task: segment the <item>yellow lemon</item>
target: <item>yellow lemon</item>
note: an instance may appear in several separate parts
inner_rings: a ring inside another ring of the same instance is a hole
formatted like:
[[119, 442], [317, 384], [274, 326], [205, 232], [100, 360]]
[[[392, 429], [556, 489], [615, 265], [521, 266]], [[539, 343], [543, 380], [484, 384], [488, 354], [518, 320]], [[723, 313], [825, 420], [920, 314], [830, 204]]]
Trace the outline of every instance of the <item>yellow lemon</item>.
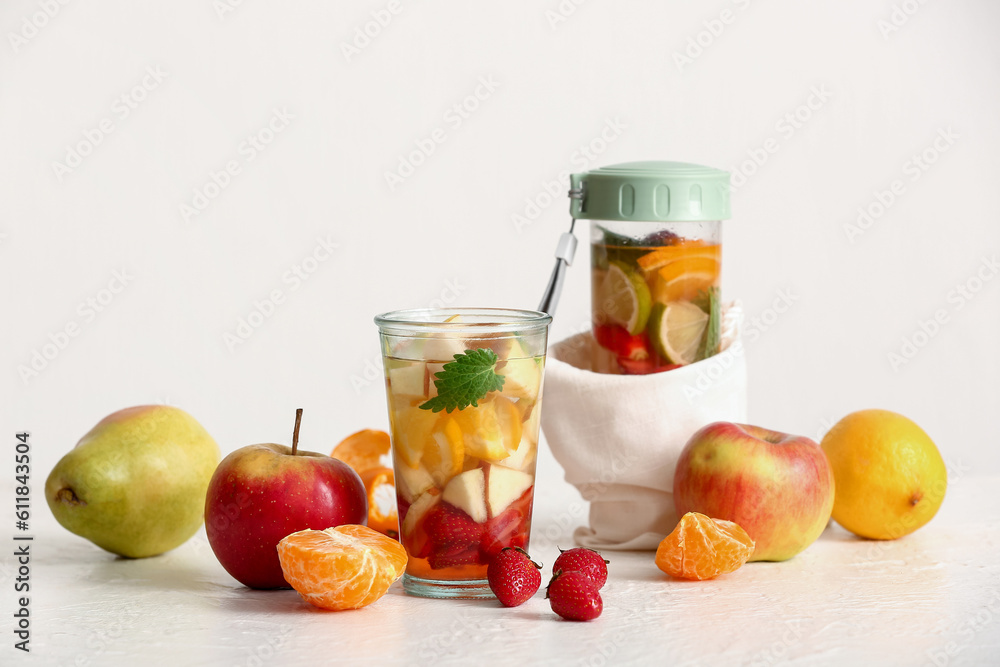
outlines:
[[851, 413], [839, 421], [823, 438], [821, 445], [828, 458], [835, 480], [835, 496], [832, 517], [846, 529], [862, 537], [877, 539], [895, 539], [913, 532], [931, 520], [938, 510], [944, 498], [947, 482], [946, 466], [934, 442], [917, 424], [902, 415], [884, 410], [871, 409]]

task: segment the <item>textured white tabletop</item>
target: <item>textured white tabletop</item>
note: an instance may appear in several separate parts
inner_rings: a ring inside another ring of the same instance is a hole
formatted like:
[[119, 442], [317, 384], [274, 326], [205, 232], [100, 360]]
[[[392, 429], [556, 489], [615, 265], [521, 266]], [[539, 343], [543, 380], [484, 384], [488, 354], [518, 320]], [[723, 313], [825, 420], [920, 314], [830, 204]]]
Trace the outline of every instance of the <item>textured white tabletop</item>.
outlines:
[[[11, 626], [12, 559], [3, 559], [4, 625], [0, 664], [127, 665], [456, 664], [474, 659], [478, 664], [571, 664], [772, 665], [889, 664], [916, 665], [1000, 664], [1000, 479], [968, 476], [953, 481], [940, 514], [922, 530], [895, 542], [862, 542], [834, 525], [808, 550], [786, 563], [751, 563], [735, 573], [707, 582], [671, 581], [654, 566], [651, 553], [607, 553], [611, 562], [602, 617], [590, 623], [562, 622], [550, 610], [542, 592], [520, 608], [504, 609], [495, 601], [428, 600], [405, 596], [398, 582], [383, 599], [364, 610], [324, 613], [305, 604], [294, 591], [252, 591], [237, 584], [214, 559], [203, 532], [181, 547], [161, 557], [133, 561], [117, 559], [47, 521], [40, 521], [32, 547], [31, 655], [12, 649]], [[573, 489], [552, 483], [538, 495], [532, 552], [549, 570], [558, 544], [569, 545], [572, 528], [586, 519]]]

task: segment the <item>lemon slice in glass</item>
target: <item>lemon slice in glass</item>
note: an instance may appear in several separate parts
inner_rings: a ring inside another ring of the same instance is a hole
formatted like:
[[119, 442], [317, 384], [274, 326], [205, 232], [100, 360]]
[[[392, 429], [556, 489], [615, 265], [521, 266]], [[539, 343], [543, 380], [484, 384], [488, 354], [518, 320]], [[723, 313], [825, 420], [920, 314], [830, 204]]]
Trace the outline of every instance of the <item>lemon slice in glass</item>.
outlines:
[[621, 261], [611, 261], [606, 276], [600, 286], [597, 306], [607, 321], [620, 325], [626, 329], [630, 335], [636, 335], [645, 329], [651, 311], [651, 297], [649, 289], [645, 281], [639, 273]]
[[697, 360], [700, 345], [709, 321], [709, 315], [695, 304], [683, 300], [664, 304], [656, 304], [650, 317], [650, 337], [657, 352], [672, 363], [684, 365], [689, 364]]

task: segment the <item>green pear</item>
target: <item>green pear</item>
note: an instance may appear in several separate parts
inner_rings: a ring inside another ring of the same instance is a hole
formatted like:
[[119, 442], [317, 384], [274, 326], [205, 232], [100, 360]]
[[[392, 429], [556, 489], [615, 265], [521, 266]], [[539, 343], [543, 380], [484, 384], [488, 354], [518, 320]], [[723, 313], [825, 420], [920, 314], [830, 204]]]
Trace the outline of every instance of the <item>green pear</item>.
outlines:
[[46, 482], [45, 495], [52, 512], [61, 525], [106, 550], [125, 557], [138, 558], [158, 555], [181, 545], [197, 531], [203, 522], [207, 487], [221, 457], [218, 445], [197, 421], [182, 409], [161, 405], [148, 405], [123, 409], [108, 416], [95, 425], [53, 469]]

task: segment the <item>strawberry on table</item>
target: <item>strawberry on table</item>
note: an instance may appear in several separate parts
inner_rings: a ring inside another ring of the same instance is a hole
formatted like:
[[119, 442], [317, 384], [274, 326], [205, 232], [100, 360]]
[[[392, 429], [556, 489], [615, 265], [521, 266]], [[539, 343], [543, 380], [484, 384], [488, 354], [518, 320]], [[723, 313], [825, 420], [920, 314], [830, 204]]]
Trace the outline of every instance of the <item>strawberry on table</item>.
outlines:
[[607, 565], [609, 561], [605, 560], [598, 552], [585, 548], [579, 547], [567, 550], [560, 549], [560, 555], [553, 565], [553, 571], [574, 572], [580, 572], [591, 578], [599, 590], [607, 581], [608, 572]]
[[557, 569], [547, 588], [546, 596], [549, 600], [552, 610], [564, 619], [576, 621], [588, 621], [598, 617], [602, 613], [603, 603], [596, 583], [586, 574], [576, 571], [564, 572]]
[[491, 589], [503, 605], [509, 607], [519, 606], [532, 597], [539, 588], [541, 582], [540, 565], [532, 561], [527, 553], [521, 548], [504, 547], [490, 563], [487, 570], [487, 577]]

